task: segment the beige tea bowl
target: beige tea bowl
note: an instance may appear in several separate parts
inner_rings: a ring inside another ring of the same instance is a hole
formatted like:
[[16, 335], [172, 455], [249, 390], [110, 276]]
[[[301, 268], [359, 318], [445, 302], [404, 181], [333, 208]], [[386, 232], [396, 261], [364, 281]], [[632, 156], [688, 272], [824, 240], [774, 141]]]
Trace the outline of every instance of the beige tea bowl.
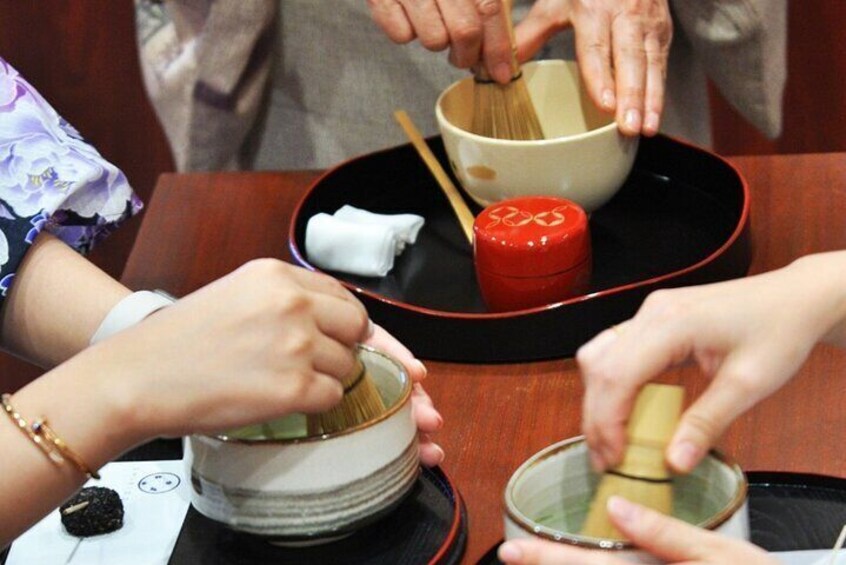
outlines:
[[485, 206], [509, 198], [534, 195], [543, 195], [565, 198], [577, 203], [589, 213], [606, 203], [621, 187], [632, 167], [638, 145], [638, 138], [626, 137], [620, 133], [612, 115], [599, 111], [585, 92], [576, 63], [560, 60], [545, 60], [524, 64], [523, 74], [544, 133], [544, 140], [520, 141], [496, 139], [475, 135], [468, 131], [472, 119], [474, 100], [472, 77], [460, 80], [446, 89], [436, 101], [436, 116], [450, 165], [465, 190], [478, 204]]
[[398, 362], [370, 348], [360, 347], [360, 357], [380, 392], [387, 410], [375, 419], [337, 433], [307, 437], [305, 416], [296, 414], [268, 424], [251, 426], [217, 436], [195, 435], [186, 441], [186, 461], [192, 481], [191, 502], [199, 512], [236, 530], [265, 537], [273, 543], [295, 545], [327, 542], [342, 537], [383, 516], [398, 505], [414, 485], [419, 473], [417, 432], [411, 411], [411, 384], [409, 376]]
[[[534, 537], [591, 548], [613, 551], [630, 561], [644, 563], [662, 563], [652, 556], [636, 549], [631, 543], [620, 540], [591, 538], [579, 534], [601, 476], [590, 469], [586, 445], [580, 436], [551, 445], [532, 456], [516, 470], [508, 482], [504, 496], [505, 538]], [[673, 483], [674, 515], [683, 520], [728, 536], [749, 540], [749, 530], [746, 479], [739, 467], [720, 454], [713, 452], [689, 475], [675, 477]]]

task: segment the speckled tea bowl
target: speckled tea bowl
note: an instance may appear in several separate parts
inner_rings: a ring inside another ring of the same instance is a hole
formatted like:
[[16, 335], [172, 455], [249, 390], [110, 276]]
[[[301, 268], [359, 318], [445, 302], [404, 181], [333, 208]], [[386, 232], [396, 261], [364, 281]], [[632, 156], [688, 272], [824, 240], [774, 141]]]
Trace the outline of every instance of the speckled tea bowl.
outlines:
[[296, 545], [328, 542], [346, 535], [384, 515], [397, 506], [414, 485], [419, 473], [417, 431], [411, 412], [411, 381], [401, 364], [381, 353], [362, 346], [360, 355], [389, 409], [378, 418], [337, 433], [306, 437], [305, 416], [296, 414], [266, 425], [251, 426], [217, 436], [194, 435], [186, 443], [186, 461], [192, 481], [192, 503], [199, 512], [236, 530], [265, 537], [274, 543]]
[[463, 187], [474, 200], [484, 207], [504, 199], [535, 195], [553, 196], [573, 200], [589, 213], [606, 203], [620, 188], [631, 170], [638, 145], [638, 138], [626, 137], [620, 133], [612, 115], [599, 111], [585, 92], [576, 63], [562, 60], [545, 60], [525, 64], [522, 70], [545, 136], [543, 140], [503, 140], [479, 136], [469, 132], [473, 106], [473, 80], [470, 76], [451, 85], [438, 97], [435, 112], [450, 165]]
[[[534, 536], [553, 541], [592, 548], [613, 551], [630, 561], [642, 563], [663, 563], [654, 557], [635, 548], [630, 542], [581, 536], [579, 533], [600, 479], [590, 468], [586, 444], [581, 436], [551, 445], [532, 456], [515, 471], [508, 482], [504, 495], [505, 539]], [[731, 537], [749, 540], [749, 526], [747, 500], [747, 481], [740, 468], [726, 457], [713, 451], [691, 474], [674, 478], [674, 515], [686, 521]]]

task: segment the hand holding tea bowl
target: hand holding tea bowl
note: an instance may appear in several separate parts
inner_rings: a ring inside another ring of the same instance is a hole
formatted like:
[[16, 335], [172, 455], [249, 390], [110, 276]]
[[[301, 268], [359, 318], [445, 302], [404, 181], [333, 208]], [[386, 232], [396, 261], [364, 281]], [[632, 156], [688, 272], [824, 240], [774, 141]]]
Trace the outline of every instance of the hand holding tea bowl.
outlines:
[[326, 543], [347, 535], [387, 514], [400, 503], [416, 482], [419, 471], [417, 430], [412, 413], [411, 396], [412, 382], [402, 365], [383, 353], [361, 345], [358, 355], [366, 370], [366, 377], [373, 380], [385, 409], [359, 424], [328, 433], [312, 432], [308, 415], [296, 414], [262, 424], [248, 426], [220, 434], [191, 436], [186, 445], [186, 466], [190, 469], [192, 503], [199, 512], [236, 530], [263, 537], [272, 543], [287, 545]]
[[518, 140], [496, 139], [470, 133], [474, 106], [473, 77], [456, 82], [445, 90], [437, 100], [435, 110], [437, 120], [451, 168], [468, 194], [483, 207], [508, 198], [539, 195], [565, 198], [578, 204], [588, 213], [598, 209], [615, 195], [631, 171], [640, 138], [623, 135], [611, 115], [605, 114], [593, 105], [582, 83], [576, 63], [559, 60], [546, 60], [524, 64], [523, 74], [545, 137], [539, 140]]
[[[710, 454], [691, 474], [674, 477], [672, 484], [673, 514], [684, 522], [661, 515], [656, 518], [654, 512], [615, 497], [609, 499], [609, 511], [614, 522], [621, 522], [619, 529], [623, 535], [633, 533], [632, 539], [600, 538], [582, 533], [602, 478], [590, 465], [587, 447], [582, 437], [576, 437], [551, 445], [532, 456], [512, 474], [504, 492], [505, 542], [501, 550], [503, 561], [514, 563], [534, 563], [537, 556], [550, 557], [550, 563], [557, 556], [572, 559], [580, 554], [593, 555], [598, 563], [618, 562], [662, 563], [665, 556], [675, 559], [670, 548], [661, 547], [656, 531], [651, 532], [646, 546], [639, 543], [647, 535], [644, 528], [667, 524], [685, 531], [704, 531], [713, 536], [734, 538], [735, 543], [749, 538], [746, 479], [739, 467], [729, 459], [718, 453]], [[673, 541], [672, 536], [665, 536], [664, 540]]]
[[[808, 255], [781, 269], [743, 279], [702, 286], [661, 291], [649, 297], [634, 318], [600, 334], [576, 353], [585, 380], [584, 425], [593, 469], [600, 470], [618, 463], [625, 444], [624, 428], [638, 388], [669, 367], [692, 360], [713, 380], [707, 390], [685, 413], [666, 454], [667, 463], [684, 473], [700, 464], [711, 446], [732, 420], [786, 382], [799, 367], [818, 341], [846, 348], [846, 294], [841, 283], [846, 267], [846, 251]], [[668, 562], [703, 563], [777, 563], [758, 547], [698, 529], [614, 498], [607, 508], [614, 523], [640, 548]], [[536, 539], [512, 540], [500, 547], [500, 558], [507, 563], [623, 563], [603, 553]]]
[[[755, 545], [709, 531], [632, 503], [622, 498], [616, 497], [609, 500], [608, 511], [616, 527], [639, 547], [667, 563], [682, 562], [689, 565], [740, 563], [751, 565], [776, 564], [780, 562]], [[499, 559], [509, 565], [537, 565], [554, 563], [561, 565], [626, 565], [631, 560], [610, 556], [608, 551], [587, 549], [538, 539], [514, 539], [504, 543], [498, 550]]]

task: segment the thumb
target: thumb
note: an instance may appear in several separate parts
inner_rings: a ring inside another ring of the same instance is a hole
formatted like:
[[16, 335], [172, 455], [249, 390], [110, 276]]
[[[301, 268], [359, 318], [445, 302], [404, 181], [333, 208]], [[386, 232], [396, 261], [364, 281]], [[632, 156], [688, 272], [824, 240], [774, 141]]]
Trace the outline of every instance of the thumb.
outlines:
[[714, 544], [720, 540], [715, 538], [716, 534], [636, 504], [618, 496], [612, 496], [608, 501], [607, 509], [610, 518], [623, 535], [644, 550], [671, 563], [696, 561], [707, 557], [714, 552]]

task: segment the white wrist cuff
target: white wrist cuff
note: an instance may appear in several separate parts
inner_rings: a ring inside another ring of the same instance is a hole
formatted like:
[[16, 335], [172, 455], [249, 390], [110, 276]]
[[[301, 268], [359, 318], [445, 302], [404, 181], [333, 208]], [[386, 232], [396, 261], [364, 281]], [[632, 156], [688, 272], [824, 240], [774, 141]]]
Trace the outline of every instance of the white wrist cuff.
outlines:
[[175, 302], [175, 298], [171, 297], [160, 291], [138, 291], [126, 297], [117, 303], [108, 313], [90, 340], [91, 345], [103, 340], [118, 332], [136, 324], [153, 313]]

